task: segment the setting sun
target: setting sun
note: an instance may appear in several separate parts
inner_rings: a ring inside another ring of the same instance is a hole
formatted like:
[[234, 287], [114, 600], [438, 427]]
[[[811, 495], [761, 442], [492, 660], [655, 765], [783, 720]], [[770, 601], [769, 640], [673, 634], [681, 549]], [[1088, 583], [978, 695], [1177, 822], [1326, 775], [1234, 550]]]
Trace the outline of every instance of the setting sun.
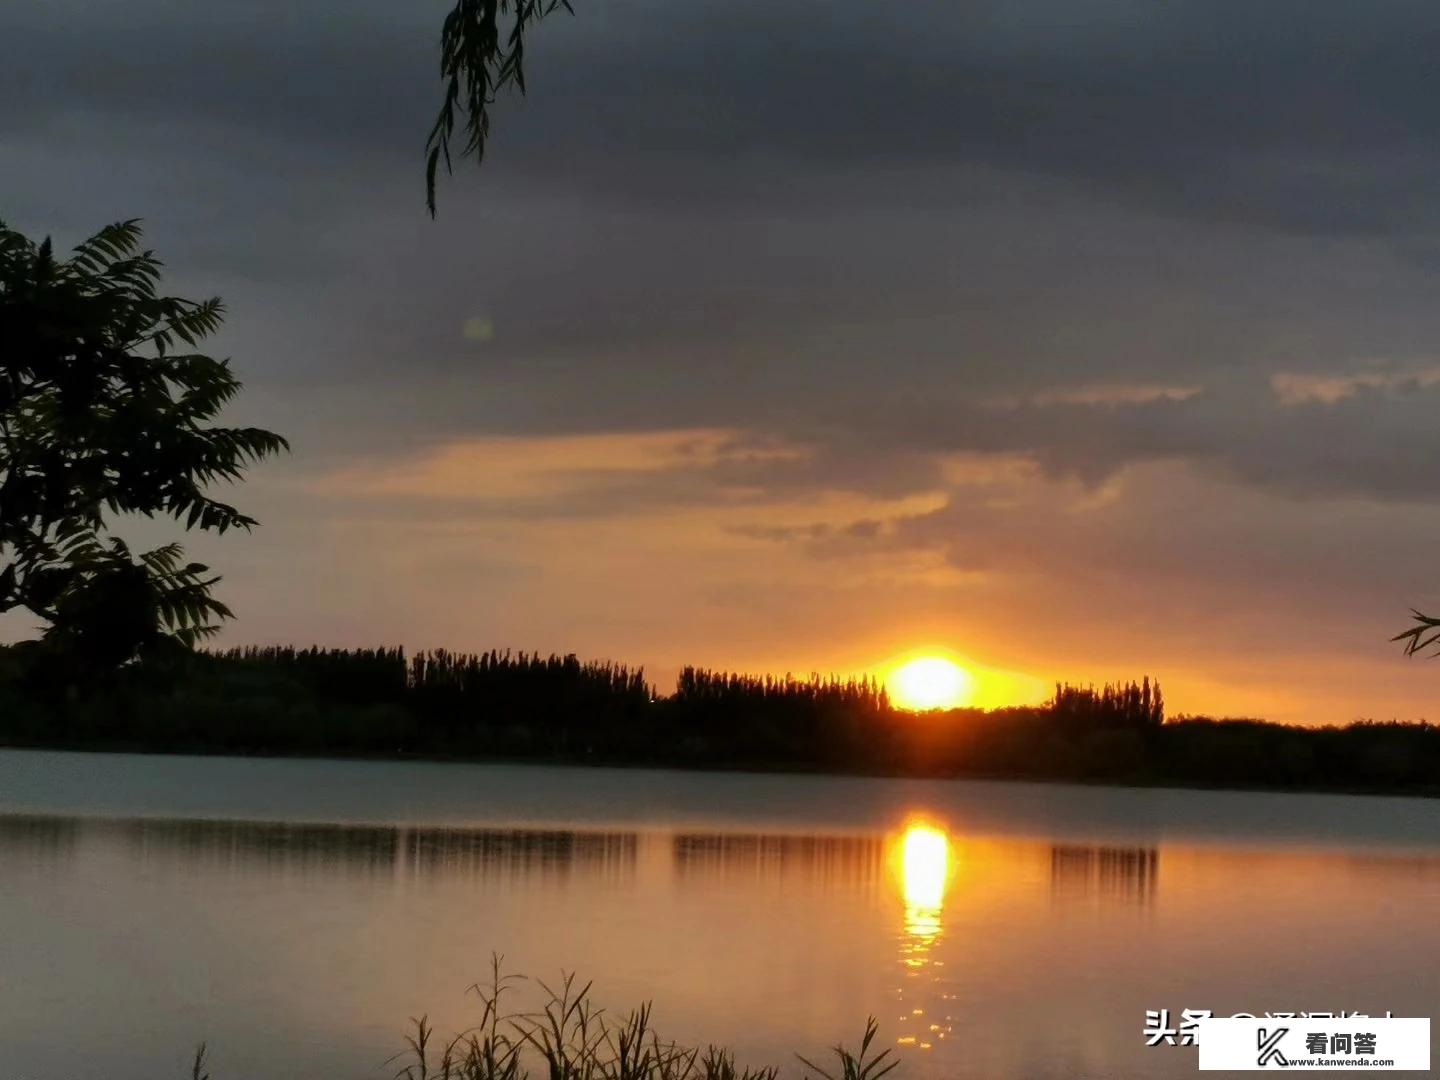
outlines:
[[970, 672], [949, 660], [933, 656], [914, 659], [897, 668], [887, 680], [887, 687], [896, 704], [906, 709], [921, 710], [957, 707], [969, 703], [974, 689], [974, 679]]

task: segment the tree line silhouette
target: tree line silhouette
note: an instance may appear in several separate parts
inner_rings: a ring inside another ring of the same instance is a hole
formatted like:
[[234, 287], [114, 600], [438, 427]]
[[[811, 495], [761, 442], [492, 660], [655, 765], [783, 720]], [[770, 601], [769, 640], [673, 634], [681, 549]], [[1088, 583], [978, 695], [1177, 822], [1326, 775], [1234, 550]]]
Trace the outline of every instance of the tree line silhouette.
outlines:
[[1161, 684], [1152, 678], [1095, 686], [1057, 684], [1052, 699], [1040, 705], [911, 712], [894, 706], [881, 682], [871, 677], [759, 676], [687, 666], [664, 695], [635, 666], [536, 653], [258, 647], [189, 652], [126, 666], [101, 684], [56, 684], [52, 667], [33, 662], [34, 643], [0, 647], [0, 741], [4, 744], [197, 752], [443, 757], [938, 776], [972, 776], [1117, 782], [1440, 792], [1440, 731], [1433, 725], [1361, 721], [1342, 727], [1307, 728], [1249, 720], [1166, 716]]
[[1107, 684], [1098, 692], [1093, 686], [1081, 688], [1057, 682], [1050, 707], [1055, 716], [1073, 724], [1087, 725], [1098, 728], [1118, 726], [1136, 727], [1157, 726], [1164, 722], [1164, 699], [1159, 683], [1145, 676], [1140, 683]]

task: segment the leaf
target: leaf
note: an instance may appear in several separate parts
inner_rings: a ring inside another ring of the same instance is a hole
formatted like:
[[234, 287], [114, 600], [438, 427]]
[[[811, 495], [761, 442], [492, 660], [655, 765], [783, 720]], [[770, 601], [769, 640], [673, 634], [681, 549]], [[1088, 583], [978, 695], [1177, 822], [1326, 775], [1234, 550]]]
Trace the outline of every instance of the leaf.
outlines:
[[[289, 447], [283, 436], [258, 428], [228, 428], [211, 422], [242, 389], [228, 362], [195, 352], [198, 342], [220, 330], [226, 308], [218, 296], [199, 301], [159, 295], [162, 265], [153, 251], [141, 248], [141, 223], [133, 219], [106, 226], [57, 263], [49, 239], [36, 243], [0, 225], [0, 293], [5, 339], [0, 355], [0, 473], [4, 490], [0, 514], [0, 607], [21, 605], [51, 623], [45, 637], [72, 650], [79, 663], [121, 665], [172, 631], [176, 641], [191, 642], [210, 635], [232, 612], [211, 594], [219, 580], [201, 563], [185, 563], [179, 544], [168, 544], [137, 556], [108, 531], [117, 515], [169, 516], [182, 527], [220, 532], [256, 524], [253, 518], [206, 493], [218, 481], [240, 481], [248, 467]], [[54, 361], [54, 342], [67, 342], [63, 363]], [[174, 354], [177, 341], [193, 351]]]
[[[533, 24], [558, 10], [573, 14], [569, 0], [520, 0], [512, 6], [507, 0], [458, 0], [442, 22], [440, 49], [440, 71], [446, 90], [425, 144], [426, 206], [432, 218], [436, 215], [436, 175], [442, 157], [448, 174], [451, 170], [451, 144], [456, 128], [457, 111], [465, 114], [463, 153], [482, 163], [490, 127], [489, 107], [499, 92], [511, 85], [523, 95], [527, 88], [523, 62], [526, 34]], [[500, 14], [513, 10], [508, 31], [502, 38], [499, 28]]]

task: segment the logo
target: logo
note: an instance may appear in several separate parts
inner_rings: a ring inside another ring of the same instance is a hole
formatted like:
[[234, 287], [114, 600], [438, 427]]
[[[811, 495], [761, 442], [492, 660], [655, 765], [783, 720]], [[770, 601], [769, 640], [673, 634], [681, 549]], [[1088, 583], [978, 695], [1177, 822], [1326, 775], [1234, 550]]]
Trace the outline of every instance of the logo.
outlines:
[[1278, 1045], [1283, 1037], [1289, 1033], [1289, 1028], [1280, 1028], [1269, 1031], [1264, 1028], [1257, 1028], [1257, 1045], [1259, 1052], [1256, 1064], [1261, 1067], [1267, 1066], [1272, 1060], [1279, 1066], [1289, 1066], [1289, 1061], [1280, 1050]]
[[1247, 1017], [1209, 1018], [1197, 1020], [1194, 1041], [1198, 1048], [1199, 1070], [1256, 1071], [1279, 1069], [1372, 1071], [1381, 1070], [1428, 1070], [1430, 1066], [1430, 1022], [1428, 1018], [1363, 1017], [1311, 1017], [1287, 1017], [1286, 1026], [1277, 1026], [1275, 1019]]

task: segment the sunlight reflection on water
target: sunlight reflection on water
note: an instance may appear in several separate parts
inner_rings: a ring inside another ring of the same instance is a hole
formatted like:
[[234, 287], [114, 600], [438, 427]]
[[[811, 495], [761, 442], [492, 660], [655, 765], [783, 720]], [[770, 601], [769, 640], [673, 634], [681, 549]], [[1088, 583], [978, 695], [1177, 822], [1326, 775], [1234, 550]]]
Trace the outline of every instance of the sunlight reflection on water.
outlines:
[[[1427, 1016], [1426, 960], [1439, 949], [1440, 843], [1414, 844], [1436, 806], [1359, 799], [1335, 804], [1350, 824], [1398, 814], [1405, 846], [1387, 848], [1382, 826], [1353, 842], [1325, 823], [1266, 838], [1286, 804], [1229, 793], [1136, 793], [1054, 788], [536, 769], [420, 769], [346, 763], [84, 760], [83, 783], [59, 755], [23, 757], [24, 776], [0, 753], [0, 801], [30, 785], [50, 802], [0, 810], [0, 1044], [20, 1075], [83, 1075], [86, 1060], [105, 1059], [112, 1080], [180, 1075], [187, 1047], [208, 1038], [216, 1075], [285, 1080], [298, 1072], [380, 1080], [407, 1017], [425, 1012], [443, 1029], [465, 1026], [468, 987], [498, 950], [513, 970], [550, 979], [561, 967], [595, 978], [601, 1004], [618, 1011], [652, 998], [662, 1033], [686, 1041], [731, 1043], [751, 1062], [777, 1062], [855, 1037], [869, 1012], [904, 1059], [896, 1080], [1017, 1080], [1043, 1076], [1177, 1077], [1194, 1074], [1191, 1049], [1145, 1046], [1139, 1035], [1145, 1009], [1355, 1010]], [[374, 807], [422, 806], [438, 782], [451, 785], [443, 814], [392, 811], [385, 821]], [[791, 792], [791, 782], [808, 795], [804, 806], [757, 807], [757, 791]], [[349, 821], [300, 816], [307, 792], [329, 808], [347, 800]], [[1175, 804], [1198, 821], [1205, 806], [1225, 830], [1177, 832]], [[504, 812], [553, 792], [565, 815]], [[689, 801], [683, 814], [642, 794], [669, 786]], [[195, 815], [196, 799], [225, 800], [229, 814]], [[156, 772], [188, 777], [195, 790], [155, 783]]]

